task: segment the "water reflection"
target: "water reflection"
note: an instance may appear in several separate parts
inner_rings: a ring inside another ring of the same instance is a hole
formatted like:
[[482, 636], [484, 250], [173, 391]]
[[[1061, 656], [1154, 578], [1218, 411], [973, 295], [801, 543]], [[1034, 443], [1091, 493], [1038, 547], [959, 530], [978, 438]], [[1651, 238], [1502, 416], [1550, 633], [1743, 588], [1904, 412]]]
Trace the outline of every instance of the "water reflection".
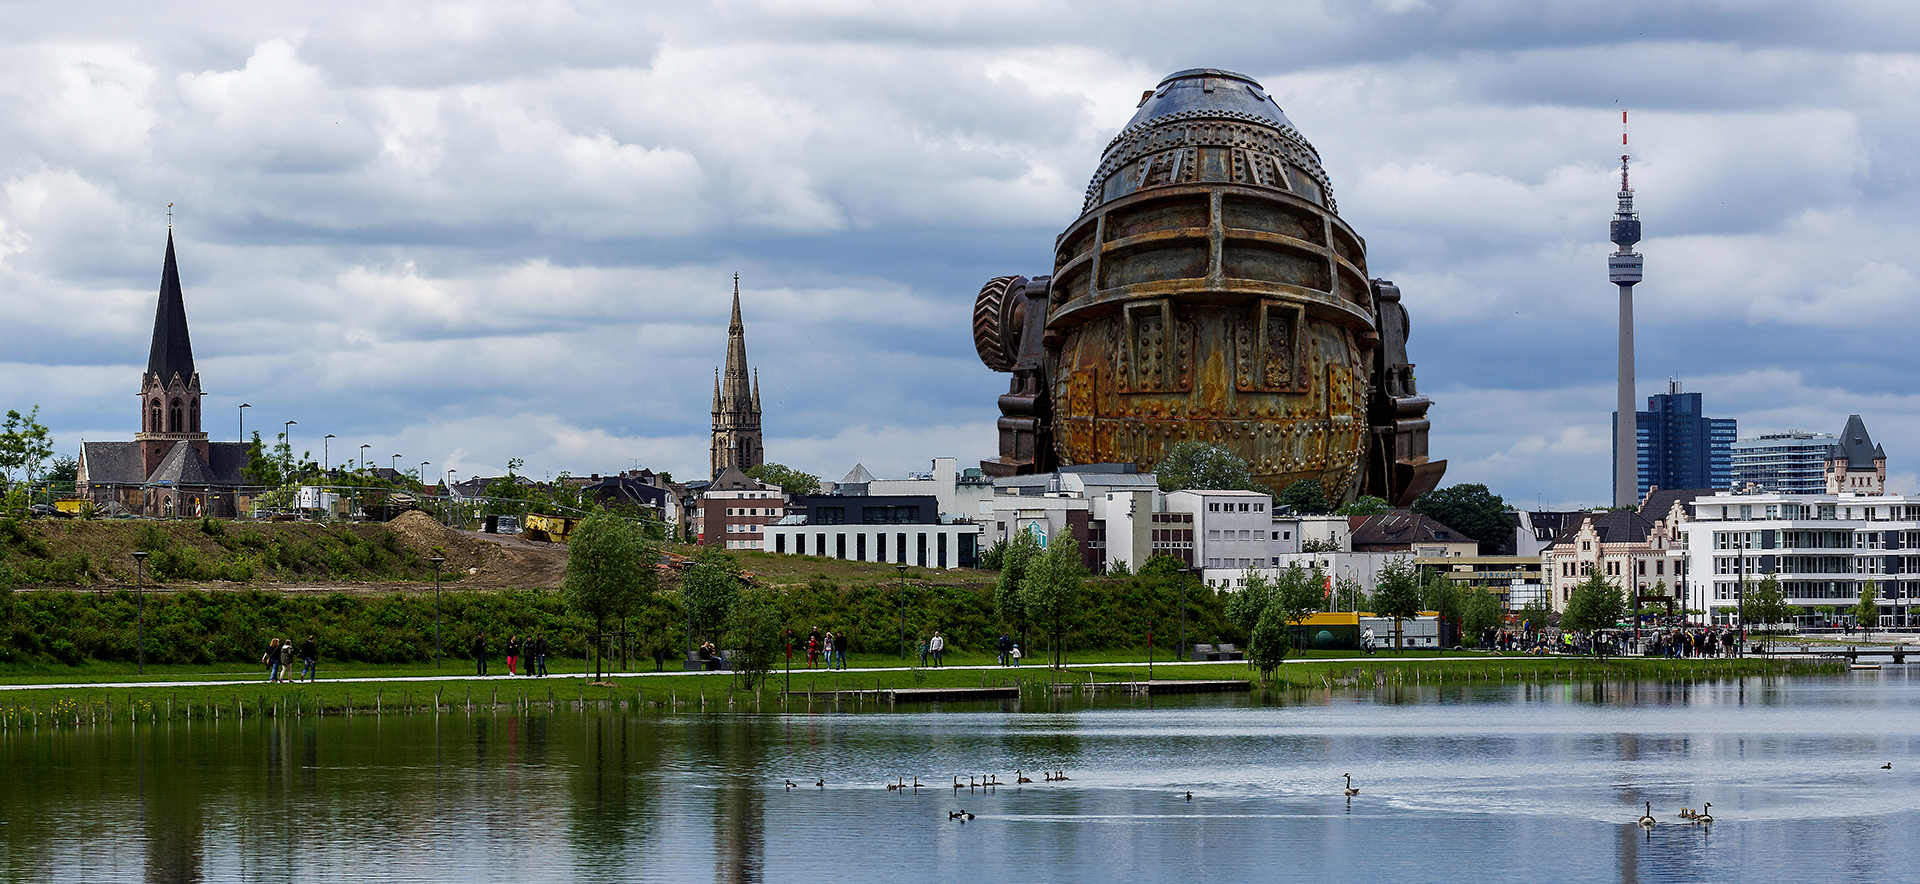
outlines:
[[[1920, 687], [1892, 668], [1862, 677], [1705, 683], [1421, 685], [1245, 697], [1050, 699], [1037, 710], [995, 703], [939, 711], [743, 713], [507, 712], [86, 726], [1, 732], [0, 880], [34, 880], [705, 880], [732, 882], [809, 878], [951, 880], [1109, 880], [1119, 869], [1154, 879], [1311, 877], [1413, 882], [1449, 877], [1494, 881], [1577, 880], [1894, 879], [1914, 865], [1920, 747], [1911, 733]], [[1718, 821], [1710, 828], [1684, 824], [1677, 811], [1711, 801]], [[999, 774], [1001, 788], [951, 788], [979, 774]], [[1662, 823], [1649, 833], [1632, 824], [1645, 801]], [[889, 791], [882, 783], [917, 776], [928, 789]], [[1339, 774], [1351, 771], [1361, 793], [1348, 801]], [[1052, 769], [1068, 770], [1070, 782], [1043, 781]], [[1037, 782], [1014, 784], [1016, 767]]]

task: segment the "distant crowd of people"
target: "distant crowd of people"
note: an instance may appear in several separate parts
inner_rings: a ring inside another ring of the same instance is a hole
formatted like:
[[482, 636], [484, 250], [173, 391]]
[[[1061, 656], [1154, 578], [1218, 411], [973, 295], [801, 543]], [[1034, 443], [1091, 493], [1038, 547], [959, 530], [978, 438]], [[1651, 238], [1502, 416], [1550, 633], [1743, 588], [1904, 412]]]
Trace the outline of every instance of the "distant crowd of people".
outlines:
[[[517, 634], [508, 639], [505, 650], [506, 674], [512, 676], [523, 674], [532, 677], [544, 677], [548, 675], [546, 662], [549, 650], [548, 642], [542, 633], [537, 632], [524, 640]], [[485, 631], [476, 634], [471, 649], [478, 675], [484, 676], [488, 674], [489, 650]], [[524, 656], [525, 666], [520, 667]]]
[[[310, 682], [314, 680], [318, 654], [318, 647], [314, 636], [310, 635], [297, 649], [291, 639], [272, 638], [260, 662], [268, 666], [267, 679], [269, 683], [289, 682], [302, 680]], [[297, 655], [304, 665], [298, 677], [294, 676], [292, 667]]]

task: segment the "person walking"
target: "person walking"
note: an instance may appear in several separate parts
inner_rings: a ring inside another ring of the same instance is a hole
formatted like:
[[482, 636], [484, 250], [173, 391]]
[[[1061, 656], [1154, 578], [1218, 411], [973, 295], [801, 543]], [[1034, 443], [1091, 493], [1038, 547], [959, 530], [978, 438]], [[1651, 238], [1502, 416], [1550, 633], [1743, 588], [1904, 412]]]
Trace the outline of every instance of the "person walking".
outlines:
[[300, 653], [304, 663], [302, 678], [310, 683], [314, 680], [317, 660], [317, 643], [314, 636], [310, 634], [306, 641], [300, 647]]
[[1013, 643], [1011, 648], [1010, 655], [1012, 666], [1019, 667], [1022, 655], [1022, 651], [1017, 643]]
[[487, 657], [488, 651], [484, 632], [476, 634], [472, 646], [472, 651], [477, 667], [477, 675], [482, 676], [487, 675]]
[[517, 634], [510, 637], [505, 647], [507, 672], [510, 677], [516, 675], [516, 666], [521, 650], [521, 641]]
[[280, 673], [280, 639], [272, 638], [267, 649], [263, 654], [262, 662], [268, 665], [268, 675], [267, 682], [272, 683], [278, 681]]
[[[548, 644], [542, 633], [536, 633], [534, 640], [536, 646], [534, 650], [534, 658], [538, 676], [543, 677], [547, 676], [547, 666]], [[531, 670], [535, 667], [530, 667], [530, 674], [534, 674]]]
[[1008, 665], [1009, 653], [1011, 649], [1011, 641], [1009, 637], [1003, 633], [999, 637], [996, 643], [996, 648], [998, 661], [998, 665], [1004, 667]]
[[935, 668], [942, 666], [943, 654], [945, 647], [945, 641], [938, 631], [934, 631], [929, 641], [929, 650]]
[[294, 656], [294, 646], [291, 639], [282, 639], [280, 646], [280, 673], [282, 682], [290, 682], [294, 680], [293, 676], [286, 674], [291, 672]]

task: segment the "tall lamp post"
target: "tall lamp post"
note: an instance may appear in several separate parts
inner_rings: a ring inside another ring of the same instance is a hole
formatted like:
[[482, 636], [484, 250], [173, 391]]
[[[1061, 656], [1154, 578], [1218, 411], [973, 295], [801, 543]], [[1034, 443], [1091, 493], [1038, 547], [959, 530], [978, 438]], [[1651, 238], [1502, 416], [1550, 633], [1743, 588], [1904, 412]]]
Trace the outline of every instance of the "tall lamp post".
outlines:
[[398, 475], [397, 468], [397, 458], [402, 455], [397, 453], [390, 456], [390, 471]]
[[322, 463], [323, 475], [330, 475], [332, 470], [330, 459], [330, 440], [337, 437], [333, 434], [326, 434], [323, 439], [323, 461]]
[[366, 450], [371, 447], [370, 443], [359, 446], [360, 450], [360, 456], [361, 468], [363, 471], [366, 467]]
[[440, 574], [442, 565], [445, 561], [444, 557], [436, 556], [429, 559], [434, 567], [435, 591], [436, 639], [435, 665], [437, 670], [441, 665], [442, 650], [441, 635], [441, 609]]
[[419, 480], [423, 490], [425, 489], [426, 467], [430, 466], [430, 462], [423, 461], [420, 465], [420, 469]]
[[137, 575], [138, 625], [137, 674], [144, 674], [144, 562], [149, 555], [148, 551], [136, 551], [131, 554], [136, 559]]
[[907, 660], [907, 645], [904, 632], [905, 596], [905, 576], [907, 567], [904, 563], [897, 566], [899, 577], [899, 587], [898, 594], [900, 651], [902, 661]]
[[245, 442], [244, 419], [245, 409], [252, 407], [247, 403], [242, 403], [238, 406], [239, 412], [239, 417], [240, 437], [241, 441]]
[[293, 453], [293, 448], [290, 435], [290, 427], [297, 424], [297, 420], [288, 420], [283, 423], [283, 431], [282, 438], [287, 447], [290, 463], [292, 464], [294, 472], [298, 472], [298, 464]]

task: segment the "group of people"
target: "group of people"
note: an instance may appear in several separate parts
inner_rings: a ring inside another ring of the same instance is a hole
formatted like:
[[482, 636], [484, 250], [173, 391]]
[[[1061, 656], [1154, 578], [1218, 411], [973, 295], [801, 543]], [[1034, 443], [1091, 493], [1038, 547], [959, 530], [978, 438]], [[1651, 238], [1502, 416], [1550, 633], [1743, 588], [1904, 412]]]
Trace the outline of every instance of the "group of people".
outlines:
[[261, 662], [268, 666], [268, 683], [288, 682], [303, 680], [310, 682], [314, 680], [317, 660], [317, 640], [311, 635], [297, 647], [297, 657], [303, 661], [303, 669], [298, 677], [293, 676], [292, 664], [296, 657], [296, 648], [291, 639], [272, 638]]
[[815, 668], [817, 663], [823, 658], [827, 669], [846, 669], [845, 652], [846, 636], [827, 631], [823, 634], [819, 626], [814, 626], [805, 641], [804, 650], [808, 668]]
[[[549, 649], [548, 643], [543, 634], [538, 633], [524, 640], [516, 634], [509, 638], [506, 645], [506, 656], [507, 676], [522, 674], [519, 670], [523, 654], [525, 658], [524, 675], [543, 677], [548, 675], [546, 661]], [[482, 632], [476, 635], [472, 645], [472, 651], [477, 667], [477, 675], [484, 676], [488, 674], [488, 662], [489, 652], [486, 633]]]

